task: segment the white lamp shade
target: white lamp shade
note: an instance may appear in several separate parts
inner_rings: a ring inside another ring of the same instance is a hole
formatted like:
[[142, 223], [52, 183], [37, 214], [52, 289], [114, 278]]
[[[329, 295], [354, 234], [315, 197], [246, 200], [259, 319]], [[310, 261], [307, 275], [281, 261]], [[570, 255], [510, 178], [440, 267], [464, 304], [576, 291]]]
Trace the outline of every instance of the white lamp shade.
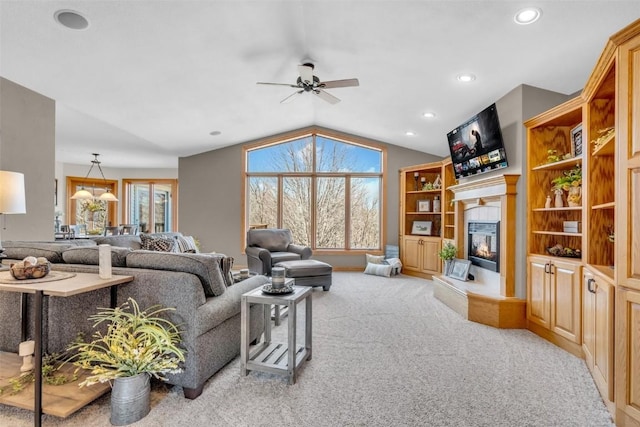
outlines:
[[99, 196], [99, 199], [104, 201], [111, 202], [117, 202], [118, 200], [113, 193], [112, 193], [108, 191], [103, 193]]
[[94, 197], [92, 193], [87, 190], [83, 189], [78, 191], [70, 198], [76, 200], [81, 199], [79, 200], [89, 199], [93, 199]]
[[22, 214], [26, 213], [24, 174], [22, 173], [6, 171], [0, 171], [0, 213], [5, 214]]

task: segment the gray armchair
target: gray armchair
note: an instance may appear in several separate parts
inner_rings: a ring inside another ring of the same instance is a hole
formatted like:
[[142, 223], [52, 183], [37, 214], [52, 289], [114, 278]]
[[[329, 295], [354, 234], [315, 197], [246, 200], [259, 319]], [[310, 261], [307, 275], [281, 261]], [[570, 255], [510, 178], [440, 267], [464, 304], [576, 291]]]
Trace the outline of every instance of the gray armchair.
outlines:
[[281, 261], [302, 260], [309, 259], [312, 254], [311, 248], [304, 246], [294, 244], [290, 229], [250, 229], [247, 233], [247, 245], [245, 252], [247, 257], [249, 270], [254, 273], [271, 275], [271, 267]]

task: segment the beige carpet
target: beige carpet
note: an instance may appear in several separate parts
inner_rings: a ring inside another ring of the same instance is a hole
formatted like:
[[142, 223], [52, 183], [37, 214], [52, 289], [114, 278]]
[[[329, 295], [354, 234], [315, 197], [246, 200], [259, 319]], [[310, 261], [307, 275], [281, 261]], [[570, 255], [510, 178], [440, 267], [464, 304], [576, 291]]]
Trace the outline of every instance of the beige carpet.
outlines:
[[[500, 330], [464, 320], [433, 297], [431, 282], [403, 276], [388, 279], [356, 273], [334, 272], [334, 284], [328, 293], [316, 288], [313, 295], [313, 358], [303, 369], [296, 384], [289, 387], [284, 377], [253, 372], [240, 378], [238, 359], [233, 361], [206, 384], [203, 395], [192, 402], [183, 398], [181, 389], [155, 385], [151, 413], [134, 426], [515, 426], [612, 426], [612, 422], [583, 362], [526, 330]], [[44, 426], [109, 426], [109, 401], [107, 395], [64, 420], [49, 416], [43, 418]], [[34, 423], [30, 412], [0, 405], [0, 426], [30, 426]], [[276, 339], [286, 333], [286, 322], [274, 330]]]

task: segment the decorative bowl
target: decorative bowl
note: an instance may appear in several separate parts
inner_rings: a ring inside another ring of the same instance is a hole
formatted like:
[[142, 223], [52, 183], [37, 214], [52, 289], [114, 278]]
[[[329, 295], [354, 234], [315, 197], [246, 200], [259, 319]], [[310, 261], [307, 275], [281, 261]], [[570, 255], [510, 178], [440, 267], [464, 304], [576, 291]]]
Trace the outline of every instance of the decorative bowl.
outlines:
[[10, 272], [13, 277], [18, 280], [35, 279], [41, 278], [46, 276], [50, 271], [50, 262], [27, 266], [23, 266], [12, 264], [10, 268]]

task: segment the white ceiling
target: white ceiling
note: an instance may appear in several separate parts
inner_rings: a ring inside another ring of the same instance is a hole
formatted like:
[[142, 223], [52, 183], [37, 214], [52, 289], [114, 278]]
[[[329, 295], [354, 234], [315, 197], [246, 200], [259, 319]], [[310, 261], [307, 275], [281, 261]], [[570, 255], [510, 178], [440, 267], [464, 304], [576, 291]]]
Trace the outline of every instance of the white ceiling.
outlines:
[[[177, 167], [178, 156], [186, 156], [315, 124], [442, 156], [448, 155], [445, 133], [522, 83], [567, 94], [581, 90], [609, 36], [640, 17], [640, 1], [451, 1], [405, 0], [357, 1], [270, 0], [262, 1], [170, 1], [106, 1], [0, 0], [0, 75], [57, 101], [56, 161], [89, 165], [93, 151], [99, 153], [106, 167]], [[257, 81], [294, 83], [298, 75], [296, 66], [307, 59], [315, 63], [315, 73], [322, 81], [358, 77], [361, 86], [327, 90], [343, 100], [334, 106], [306, 92], [287, 105], [278, 103], [295, 90], [287, 87], [255, 85]], [[78, 11], [91, 22], [87, 30], [69, 30], [54, 21], [54, 13], [62, 8]], [[516, 25], [512, 18], [521, 7], [534, 5], [543, 9], [542, 19], [530, 26]], [[468, 85], [456, 81], [457, 73], [473, 72], [478, 78]], [[434, 111], [438, 117], [427, 121], [422, 115], [426, 111]], [[215, 130], [222, 132], [217, 137], [208, 134]], [[410, 129], [416, 136], [404, 135]]]

